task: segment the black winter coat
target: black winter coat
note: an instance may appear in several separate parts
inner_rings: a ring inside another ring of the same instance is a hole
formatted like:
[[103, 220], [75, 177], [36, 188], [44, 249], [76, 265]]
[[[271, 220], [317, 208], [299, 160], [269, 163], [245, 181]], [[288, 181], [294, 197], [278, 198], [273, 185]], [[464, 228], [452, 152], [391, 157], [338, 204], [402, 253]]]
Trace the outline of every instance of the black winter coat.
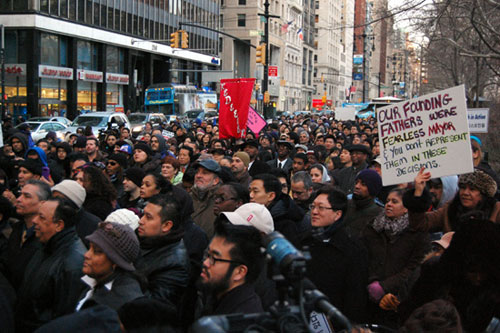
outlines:
[[73, 226], [55, 234], [41, 249], [35, 253], [26, 270], [23, 282], [18, 293], [18, 302], [16, 312], [16, 322], [17, 332], [32, 331], [38, 327], [60, 316], [73, 312], [82, 290], [81, 278], [82, 274], [83, 256], [87, 250], [76, 234]]
[[135, 265], [137, 272], [147, 278], [148, 282], [146, 296], [162, 301], [177, 308], [179, 301], [183, 295], [189, 283], [190, 275], [190, 263], [187, 251], [182, 240], [182, 233], [174, 234], [173, 230], [171, 234], [161, 237], [140, 238], [141, 246], [141, 255]]
[[364, 321], [366, 317], [366, 309], [368, 296], [366, 291], [368, 271], [368, 264], [366, 252], [361, 244], [349, 236], [341, 219], [327, 228], [323, 236], [323, 241], [311, 235], [304, 240], [302, 244], [309, 247], [311, 258], [307, 263], [307, 276], [316, 286], [321, 291], [329, 298], [332, 304], [351, 320], [359, 323]]
[[[124, 271], [119, 270], [113, 274], [107, 279], [97, 285], [94, 289], [93, 295], [88, 299], [86, 300], [81, 309], [82, 310], [98, 304], [107, 306], [116, 311], [124, 304], [140, 297], [144, 296], [139, 281], [129, 273]], [[80, 296], [80, 300], [84, 298], [91, 287], [86, 284], [86, 287]], [[105, 285], [112, 281], [111, 289], [108, 289]]]
[[281, 233], [292, 243], [297, 247], [304, 235], [300, 234], [300, 231], [309, 229], [304, 224], [309, 221], [304, 221], [304, 212], [289, 196], [282, 194], [284, 195], [280, 195], [279, 199], [271, 204], [268, 208], [273, 218], [275, 230]]

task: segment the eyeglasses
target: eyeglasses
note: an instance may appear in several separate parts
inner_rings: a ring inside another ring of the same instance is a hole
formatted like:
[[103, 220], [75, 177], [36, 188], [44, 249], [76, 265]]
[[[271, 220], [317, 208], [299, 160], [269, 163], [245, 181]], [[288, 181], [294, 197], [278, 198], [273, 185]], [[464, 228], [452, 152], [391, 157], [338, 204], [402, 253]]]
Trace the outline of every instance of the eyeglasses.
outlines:
[[206, 251], [204, 252], [203, 261], [205, 261], [208, 257], [210, 265], [212, 266], [216, 264], [216, 262], [224, 262], [233, 264], [244, 265], [244, 263], [238, 261], [226, 259], [222, 259], [214, 257], [214, 255], [208, 251]]
[[225, 201], [236, 200], [238, 199], [236, 198], [225, 198], [221, 195], [217, 196], [214, 197], [214, 202], [216, 203], [220, 203]]
[[311, 212], [316, 209], [318, 209], [319, 212], [324, 212], [326, 210], [333, 210], [333, 208], [331, 207], [317, 206], [313, 204], [310, 204], [309, 207], [311, 211]]
[[116, 166], [117, 164], [117, 162], [112, 161], [108, 161], [107, 164], [112, 166]]

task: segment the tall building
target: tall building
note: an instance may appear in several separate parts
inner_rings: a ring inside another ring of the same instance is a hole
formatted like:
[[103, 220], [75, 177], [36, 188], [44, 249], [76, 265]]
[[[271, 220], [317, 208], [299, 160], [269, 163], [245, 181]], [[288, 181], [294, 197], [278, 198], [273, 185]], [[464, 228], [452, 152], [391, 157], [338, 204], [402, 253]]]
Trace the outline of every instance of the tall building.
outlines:
[[0, 5], [0, 23], [6, 27], [6, 81], [7, 107], [10, 112], [19, 112], [24, 109], [31, 115], [50, 115], [64, 112], [71, 118], [82, 111], [111, 110], [139, 110], [144, 103], [144, 89], [152, 84], [166, 82], [203, 84], [200, 70], [216, 69], [219, 63], [218, 52], [218, 33], [202, 28], [183, 27], [189, 34], [189, 49], [174, 49], [170, 47], [170, 34], [179, 29], [179, 23], [191, 22], [201, 24], [205, 27], [217, 29], [219, 20], [219, 6], [217, 0], [199, 0], [195, 2], [186, 0], [1, 0]]

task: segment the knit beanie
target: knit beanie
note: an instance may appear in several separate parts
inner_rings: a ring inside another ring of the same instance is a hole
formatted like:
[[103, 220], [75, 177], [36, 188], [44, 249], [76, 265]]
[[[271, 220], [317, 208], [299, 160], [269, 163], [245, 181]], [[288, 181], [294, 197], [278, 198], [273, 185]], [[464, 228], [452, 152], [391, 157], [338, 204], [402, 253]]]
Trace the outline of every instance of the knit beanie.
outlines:
[[77, 182], [73, 180], [64, 180], [52, 187], [52, 192], [58, 191], [62, 194], [76, 205], [80, 209], [85, 201], [86, 195], [86, 189]]
[[73, 146], [75, 147], [73, 148], [84, 148], [86, 147], [86, 143], [87, 139], [85, 136], [78, 136]]
[[136, 271], [133, 263], [138, 257], [140, 250], [139, 240], [130, 226], [112, 222], [101, 222], [96, 230], [90, 235], [86, 237], [86, 240], [95, 244], [102, 250], [111, 261], [119, 267], [127, 271]]
[[369, 169], [365, 169], [358, 173], [355, 180], [356, 181], [359, 179], [367, 186], [370, 196], [374, 197], [375, 196], [379, 193], [382, 187], [382, 180], [380, 176], [375, 170]]
[[130, 180], [136, 185], [139, 187], [142, 185], [142, 179], [144, 178], [145, 174], [144, 170], [140, 168], [136, 167], [132, 167], [132, 168], [127, 169], [124, 174], [124, 177], [129, 179]]
[[113, 160], [117, 162], [123, 169], [126, 169], [127, 167], [127, 158], [124, 154], [120, 153], [114, 153], [109, 156], [108, 160]]
[[250, 162], [250, 158], [249, 156], [246, 152], [240, 151], [233, 154], [233, 157], [237, 157], [241, 159], [247, 168]]
[[139, 217], [135, 213], [128, 209], [124, 208], [120, 209], [118, 209], [114, 211], [106, 217], [105, 222], [114, 222], [129, 226], [130, 227], [134, 230], [138, 228], [139, 224]]
[[42, 174], [43, 168], [42, 170], [43, 164], [38, 159], [34, 159], [28, 158], [27, 159], [21, 162], [19, 166], [19, 167], [23, 167], [35, 175], [37, 175], [41, 176]]
[[134, 147], [134, 151], [137, 149], [139, 149], [145, 152], [148, 156], [152, 156], [153, 154], [153, 152], [150, 146], [147, 144], [143, 142], [137, 142]]
[[484, 195], [488, 197], [494, 197], [497, 191], [497, 185], [494, 179], [482, 170], [476, 169], [473, 173], [463, 174], [459, 177], [458, 185], [461, 187], [468, 185], [473, 188], [477, 189]]

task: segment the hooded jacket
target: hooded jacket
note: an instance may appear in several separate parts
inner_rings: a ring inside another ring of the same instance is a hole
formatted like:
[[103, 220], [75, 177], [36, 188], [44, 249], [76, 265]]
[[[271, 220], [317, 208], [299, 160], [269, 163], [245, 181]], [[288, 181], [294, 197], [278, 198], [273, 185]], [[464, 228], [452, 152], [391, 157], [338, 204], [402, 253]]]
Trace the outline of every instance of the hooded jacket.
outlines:
[[159, 142], [159, 146], [158, 151], [155, 151], [156, 155], [154, 156], [157, 157], [159, 159], [161, 159], [166, 156], [166, 154], [167, 146], [165, 138], [161, 135], [159, 134], [152, 135], [157, 138]]
[[32, 147], [26, 151], [25, 158], [27, 158], [28, 154], [33, 151], [36, 152], [39, 157], [39, 159], [42, 163], [44, 167], [48, 167], [50, 170], [50, 174], [53, 179], [54, 183], [56, 183], [60, 182], [63, 178], [64, 170], [59, 167], [55, 161], [48, 159], [44, 150], [38, 147]]
[[13, 138], [17, 138], [22, 144], [23, 146], [23, 150], [19, 152], [14, 152], [18, 158], [19, 157], [25, 158], [25, 154], [27, 150], [28, 149], [29, 149], [28, 143], [28, 139], [26, 135], [20, 132], [15, 132], [17, 133], [12, 134], [9, 139], [9, 142], [12, 146], [12, 140]]
[[458, 191], [458, 176], [454, 175], [453, 176], [441, 177], [442, 186], [443, 192], [440, 201], [437, 206], [436, 208], [439, 208], [444, 206], [445, 204], [453, 199]]

